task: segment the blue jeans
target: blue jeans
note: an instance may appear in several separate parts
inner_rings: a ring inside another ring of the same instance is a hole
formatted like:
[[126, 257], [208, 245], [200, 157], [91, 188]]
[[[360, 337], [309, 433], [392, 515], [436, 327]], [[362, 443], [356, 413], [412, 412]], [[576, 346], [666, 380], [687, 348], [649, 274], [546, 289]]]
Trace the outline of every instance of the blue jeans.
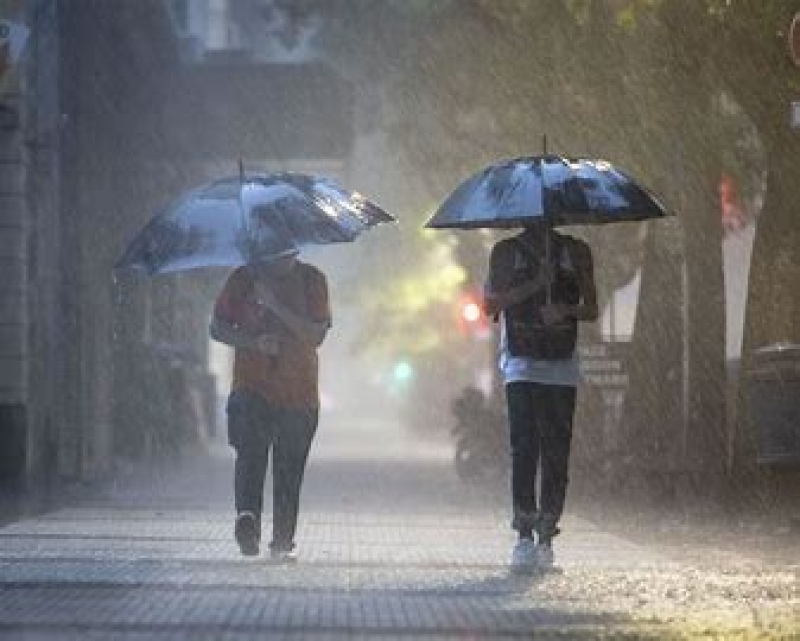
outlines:
[[[551, 385], [528, 382], [516, 382], [505, 385], [509, 419], [511, 456], [512, 460], [512, 497], [514, 513], [514, 527], [524, 536], [529, 536], [534, 528], [542, 541], [549, 541], [557, 532], [557, 524], [563, 512], [568, 481], [568, 472], [572, 433], [572, 425], [576, 400], [576, 388], [572, 386]], [[540, 475], [540, 490], [537, 502], [536, 485], [537, 470]]]
[[263, 507], [263, 492], [270, 449], [272, 454], [273, 500], [273, 536], [270, 548], [276, 550], [293, 550], [299, 507], [300, 492], [308, 455], [318, 425], [318, 408], [284, 408], [271, 406], [258, 394], [244, 390], [235, 390], [230, 394], [227, 405], [229, 443], [236, 451], [234, 482], [236, 513], [247, 511], [255, 514], [259, 522]]

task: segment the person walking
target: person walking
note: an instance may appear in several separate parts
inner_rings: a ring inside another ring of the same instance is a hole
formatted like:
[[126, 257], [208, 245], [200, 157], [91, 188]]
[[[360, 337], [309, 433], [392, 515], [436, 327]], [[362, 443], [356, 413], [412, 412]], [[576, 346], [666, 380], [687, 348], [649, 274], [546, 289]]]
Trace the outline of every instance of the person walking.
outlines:
[[579, 322], [597, 320], [598, 312], [591, 250], [583, 241], [557, 232], [546, 224], [532, 224], [516, 236], [498, 241], [491, 251], [489, 271], [484, 292], [484, 311], [501, 322], [499, 366], [505, 388], [508, 413], [511, 459], [512, 528], [519, 534], [511, 558], [512, 569], [521, 571], [552, 566], [554, 559], [552, 540], [560, 531], [558, 526], [565, 504], [577, 384], [580, 376], [576, 346]]
[[290, 254], [266, 262], [239, 267], [231, 274], [216, 302], [209, 330], [212, 338], [234, 348], [233, 378], [227, 405], [228, 441], [235, 451], [234, 489], [236, 515], [234, 535], [243, 556], [259, 555], [264, 486], [270, 450], [272, 454], [273, 498], [272, 539], [269, 545], [270, 559], [276, 562], [293, 562], [301, 487], [309, 451], [317, 429], [319, 415], [318, 350], [331, 325], [327, 280], [320, 270]]

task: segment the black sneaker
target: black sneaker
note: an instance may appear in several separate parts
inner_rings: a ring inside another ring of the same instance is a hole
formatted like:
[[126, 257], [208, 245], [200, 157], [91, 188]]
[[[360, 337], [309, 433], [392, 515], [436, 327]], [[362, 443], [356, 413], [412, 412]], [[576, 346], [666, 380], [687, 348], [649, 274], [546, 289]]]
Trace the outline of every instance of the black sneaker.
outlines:
[[258, 519], [253, 512], [245, 511], [238, 514], [235, 523], [234, 534], [242, 555], [247, 556], [256, 556], [259, 552], [259, 547], [260, 531]]

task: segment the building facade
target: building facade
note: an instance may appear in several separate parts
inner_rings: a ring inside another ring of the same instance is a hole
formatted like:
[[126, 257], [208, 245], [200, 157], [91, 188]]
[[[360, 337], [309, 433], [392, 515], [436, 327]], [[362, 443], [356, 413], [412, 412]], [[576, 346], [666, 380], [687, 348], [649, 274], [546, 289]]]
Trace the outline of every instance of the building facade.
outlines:
[[3, 95], [0, 116], [0, 460], [0, 496], [7, 511], [46, 505], [56, 487], [68, 482], [91, 483], [111, 476], [120, 457], [142, 458], [197, 438], [198, 401], [206, 418], [213, 421], [213, 384], [208, 371], [207, 321], [214, 294], [224, 274], [218, 272], [161, 279], [136, 279], [115, 275], [112, 267], [128, 241], [159, 208], [184, 189], [234, 169], [242, 159], [249, 166], [345, 167], [352, 143], [352, 91], [331, 69], [313, 60], [279, 62], [228, 48], [222, 34], [231, 32], [229, 3], [216, 0], [189, 3], [164, 0], [56, 2], [20, 2], [17, 17], [31, 28], [17, 87]]

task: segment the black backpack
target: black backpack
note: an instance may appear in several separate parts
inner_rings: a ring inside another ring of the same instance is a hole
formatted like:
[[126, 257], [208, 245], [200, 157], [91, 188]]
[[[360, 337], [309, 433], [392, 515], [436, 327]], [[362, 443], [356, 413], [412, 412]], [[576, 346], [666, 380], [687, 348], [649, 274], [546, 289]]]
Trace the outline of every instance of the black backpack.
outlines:
[[[576, 318], [569, 318], [553, 325], [544, 325], [541, 318], [540, 308], [546, 304], [547, 295], [545, 291], [540, 291], [527, 299], [506, 309], [504, 315], [508, 349], [512, 356], [521, 356], [541, 360], [561, 360], [571, 358], [576, 348], [578, 331]], [[554, 235], [552, 245], [551, 260], [555, 261], [554, 280], [551, 286], [551, 302], [575, 305], [580, 302], [580, 289], [576, 270], [563, 267], [561, 258], [572, 237]], [[522, 242], [515, 241], [516, 250], [524, 257], [524, 266], [515, 268], [511, 281], [512, 288], [536, 277], [540, 261]]]

